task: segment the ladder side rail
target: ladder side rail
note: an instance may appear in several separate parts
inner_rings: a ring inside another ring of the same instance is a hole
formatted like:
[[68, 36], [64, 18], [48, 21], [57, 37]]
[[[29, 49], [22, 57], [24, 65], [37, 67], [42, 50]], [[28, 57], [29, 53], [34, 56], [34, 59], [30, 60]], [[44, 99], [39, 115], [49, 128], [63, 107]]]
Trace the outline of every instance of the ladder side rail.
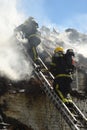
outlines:
[[[39, 60], [42, 64], [45, 69], [48, 70], [48, 69], [44, 63], [41, 59], [40, 57], [38, 58]], [[53, 80], [54, 78], [54, 77], [50, 71], [48, 72], [52, 78]]]
[[[55, 105], [57, 107], [57, 109], [59, 109], [63, 117], [63, 116], [67, 123], [68, 123], [68, 125], [71, 127], [72, 130], [79, 130], [79, 129], [76, 124], [73, 123], [77, 120], [72, 115], [68, 109], [68, 108], [66, 109], [65, 106], [61, 106], [62, 102], [60, 101], [59, 103], [59, 100], [56, 99], [56, 98], [54, 98], [54, 96], [51, 91], [49, 91], [50, 89], [49, 90], [50, 86], [49, 85], [51, 85], [49, 83], [48, 84], [43, 84], [43, 85], [45, 89], [44, 90], [46, 92], [47, 96], [49, 96], [53, 102], [53, 103], [55, 103]], [[42, 75], [40, 75], [40, 77], [38, 76], [38, 73], [36, 73], [37, 74], [38, 78], [41, 78]], [[67, 113], [67, 111], [69, 112]], [[61, 102], [61, 104], [60, 103]], [[41, 74], [41, 73], [40, 73]], [[45, 82], [44, 82], [45, 83]], [[48, 87], [47, 86], [48, 86]], [[64, 108], [63, 107], [64, 107]], [[73, 121], [74, 121], [74, 122]]]
[[83, 113], [81, 111], [76, 105], [73, 101], [72, 104], [73, 102], [73, 107], [77, 113], [79, 116], [80, 114], [80, 116], [82, 120], [82, 122], [84, 122], [87, 126], [87, 119]]
[[[82, 118], [82, 120], [83, 118], [86, 123], [87, 125], [87, 118], [85, 116], [76, 105], [73, 101], [73, 105], [78, 115], [80, 115]], [[48, 69], [41, 59], [39, 56], [39, 59], [46, 69]], [[50, 71], [50, 75], [51, 74], [50, 76], [52, 76], [53, 80], [54, 78], [54, 77], [51, 73]]]
[[[40, 77], [39, 75], [39, 80], [41, 75], [42, 78], [43, 76], [44, 81], [45, 79], [46, 85], [43, 86], [48, 86], [51, 90], [53, 89], [49, 82], [48, 81], [45, 77], [42, 71], [38, 71], [37, 76], [39, 72]], [[69, 116], [71, 116], [72, 120], [75, 121], [77, 120], [75, 119], [74, 116], [73, 117], [70, 111], [66, 106], [64, 103], [63, 103], [65, 106], [67, 110]], [[46, 91], [49, 91], [44, 93], [49, 94], [48, 97], [50, 94], [51, 100], [53, 100], [54, 102], [55, 98], [53, 98], [51, 93], [47, 93], [50, 91], [46, 89]], [[46, 69], [48, 69], [45, 65], [41, 59], [41, 64], [43, 64], [43, 67]], [[55, 103], [58, 108], [59, 110], [58, 103], [56, 103], [57, 101], [55, 101]], [[37, 64], [34, 63], [34, 67], [38, 68], [37, 67]], [[52, 77], [52, 79], [54, 78], [50, 75], [48, 75]], [[58, 100], [59, 102], [59, 99], [57, 99]], [[56, 97], [58, 97], [57, 95]], [[47, 84], [48, 84], [49, 85], [47, 85]], [[64, 106], [63, 105], [63, 107], [64, 107]], [[64, 112], [63, 111], [63, 113], [64, 113]]]
[[[86, 121], [87, 124], [87, 120], [85, 116], [84, 115], [75, 104], [73, 101], [73, 105], [78, 115], [80, 115], [82, 118], [83, 119]], [[49, 85], [52, 91], [52, 87], [46, 78], [45, 77], [43, 73], [44, 72], [38, 71], [43, 74], [41, 74], [43, 78], [44, 77], [46, 79], [44, 79]], [[43, 67], [45, 67], [47, 69], [46, 65], [45, 65], [41, 59], [39, 58], [41, 62], [42, 65], [43, 63]], [[37, 67], [37, 66], [34, 62], [34, 66]], [[50, 74], [49, 76], [51, 76]], [[56, 97], [58, 97], [57, 95]], [[59, 100], [58, 98], [57, 100]], [[52, 78], [53, 80], [53, 77]], [[65, 105], [65, 104], [64, 103], [64, 105]]]
[[[69, 109], [66, 106], [64, 103], [62, 103], [62, 101], [60, 100], [60, 98], [58, 98], [57, 94], [54, 91], [52, 86], [51, 86], [51, 84], [48, 82], [48, 80], [45, 78], [44, 74], [40, 71], [37, 73], [37, 76], [39, 76], [39, 80], [42, 76], [45, 82], [44, 83], [46, 82], [46, 85], [43, 86], [46, 86], [45, 88], [46, 89], [46, 92], [49, 87], [49, 91], [51, 96], [53, 94], [56, 100], [56, 102], [59, 101], [60, 104], [62, 105], [62, 107], [65, 107], [68, 112], [68, 114], [70, 114], [70, 116], [73, 118], [74, 121], [76, 121], [76, 119], [72, 115]], [[49, 86], [47, 87], [47, 86]]]

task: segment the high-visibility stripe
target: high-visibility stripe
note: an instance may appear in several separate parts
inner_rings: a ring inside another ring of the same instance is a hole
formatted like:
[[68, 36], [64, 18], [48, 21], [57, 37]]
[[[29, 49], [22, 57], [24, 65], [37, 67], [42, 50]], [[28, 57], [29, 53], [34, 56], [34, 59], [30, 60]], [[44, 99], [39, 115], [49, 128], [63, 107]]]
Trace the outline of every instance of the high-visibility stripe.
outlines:
[[30, 38], [35, 36], [39, 38], [39, 35], [35, 34], [32, 34], [28, 37]]
[[37, 58], [37, 53], [35, 47], [32, 48], [34, 55], [34, 60], [38, 59]]
[[56, 64], [52, 62], [51, 61], [50, 65], [55, 66], [56, 66]]
[[69, 101], [65, 98], [64, 97], [62, 93], [58, 88], [59, 88], [57, 84], [56, 89], [59, 95], [63, 102], [67, 102]]
[[57, 77], [55, 78], [60, 77], [71, 77], [71, 75], [67, 74], [59, 74], [55, 76]]
[[68, 99], [64, 97], [62, 93], [59, 89], [58, 83], [56, 86], [56, 90], [58, 93], [60, 97], [64, 103], [72, 102], [72, 99]]

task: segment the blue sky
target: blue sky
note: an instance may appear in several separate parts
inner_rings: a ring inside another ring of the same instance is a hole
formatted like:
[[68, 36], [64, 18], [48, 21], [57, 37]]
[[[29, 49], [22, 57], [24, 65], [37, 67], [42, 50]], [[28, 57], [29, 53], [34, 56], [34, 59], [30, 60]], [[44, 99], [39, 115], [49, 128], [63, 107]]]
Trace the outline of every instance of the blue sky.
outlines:
[[34, 18], [37, 19], [40, 25], [44, 25], [45, 24], [49, 26], [56, 26], [61, 29], [69, 27], [73, 27], [81, 31], [86, 32], [87, 32], [87, 26], [86, 28], [87, 22], [87, 0], [20, 0], [21, 2], [19, 6], [18, 5], [18, 9], [22, 11], [26, 16], [26, 18], [30, 16], [36, 17]]

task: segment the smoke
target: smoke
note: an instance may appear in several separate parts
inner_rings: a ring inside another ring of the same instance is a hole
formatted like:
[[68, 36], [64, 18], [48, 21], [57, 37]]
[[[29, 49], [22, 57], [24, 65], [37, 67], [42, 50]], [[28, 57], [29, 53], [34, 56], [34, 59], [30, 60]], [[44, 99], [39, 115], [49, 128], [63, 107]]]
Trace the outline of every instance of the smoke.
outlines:
[[4, 0], [2, 1], [0, 0], [0, 43], [7, 40], [12, 34], [13, 33], [13, 29], [23, 21], [24, 17], [24, 15], [20, 13], [17, 9], [17, 5], [18, 5], [20, 1], [18, 0]]
[[32, 72], [32, 66], [31, 66], [28, 58], [26, 58], [22, 50], [21, 51], [21, 46], [19, 46], [15, 43], [13, 43], [17, 45], [12, 45], [8, 43], [7, 45], [2, 45], [2, 47], [0, 49], [0, 74], [1, 76], [5, 76], [12, 80], [18, 80], [25, 79], [29, 79], [29, 77]]
[[0, 0], [0, 74], [1, 76], [5, 76], [12, 80], [18, 80], [25, 79], [29, 79], [30, 76], [32, 72], [32, 67], [30, 63], [28, 58], [27, 58], [23, 52], [23, 47], [20, 45], [18, 45], [17, 41], [14, 39], [12, 35], [13, 35], [13, 31], [15, 27], [19, 25], [19, 24], [23, 22], [24, 18], [24, 15], [20, 13], [17, 9], [17, 5], [18, 5], [20, 1], [18, 0], [4, 0], [2, 1]]

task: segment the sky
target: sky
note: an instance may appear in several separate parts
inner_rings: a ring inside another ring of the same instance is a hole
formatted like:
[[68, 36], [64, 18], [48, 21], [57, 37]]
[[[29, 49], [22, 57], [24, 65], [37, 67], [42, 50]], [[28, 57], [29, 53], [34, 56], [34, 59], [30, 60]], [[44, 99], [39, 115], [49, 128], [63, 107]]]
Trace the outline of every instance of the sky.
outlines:
[[31, 16], [35, 17], [38, 21], [40, 25], [44, 25], [45, 23], [45, 25], [53, 27], [54, 26], [61, 30], [62, 30], [69, 27], [71, 28], [75, 28], [80, 31], [86, 33], [87, 31], [87, 0], [20, 0], [20, 5], [18, 5], [18, 9], [24, 13], [26, 18], [29, 16]]

